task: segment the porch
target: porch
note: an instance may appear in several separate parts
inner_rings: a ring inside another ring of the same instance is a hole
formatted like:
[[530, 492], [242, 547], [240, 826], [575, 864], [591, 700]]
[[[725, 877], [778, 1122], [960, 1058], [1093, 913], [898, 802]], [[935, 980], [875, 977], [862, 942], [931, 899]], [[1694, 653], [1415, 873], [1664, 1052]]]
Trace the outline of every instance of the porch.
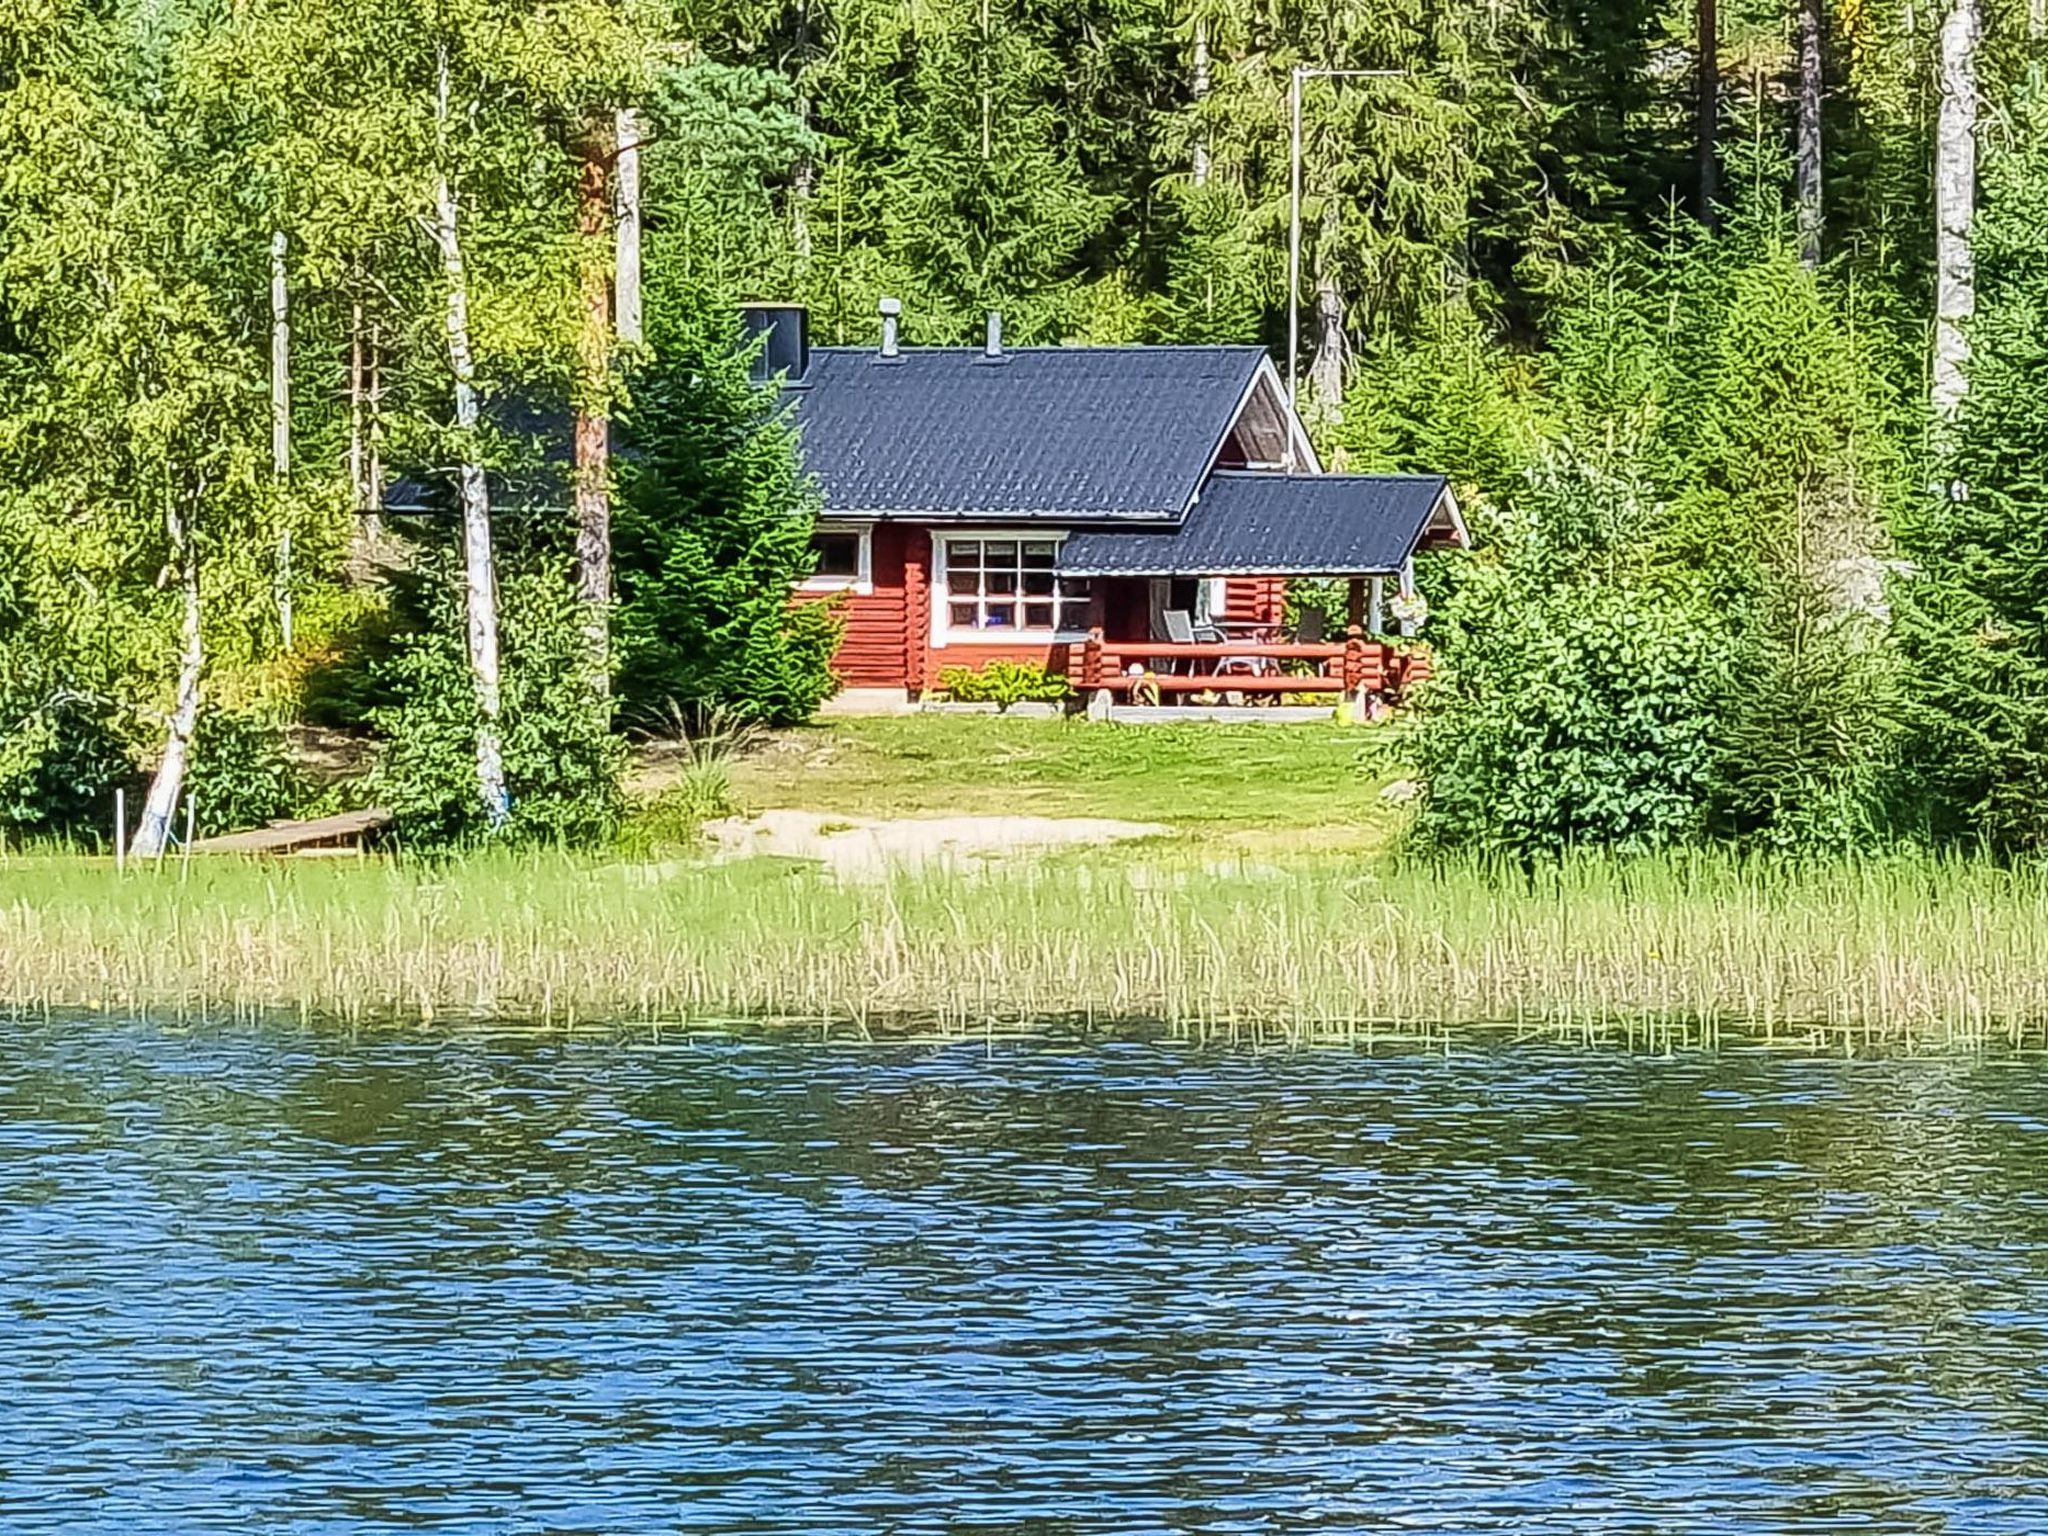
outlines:
[[1429, 674], [1428, 653], [1418, 646], [1365, 636], [1362, 627], [1353, 626], [1341, 642], [1225, 638], [1212, 641], [1111, 640], [1097, 628], [1071, 652], [1068, 668], [1069, 682], [1085, 699], [1103, 691], [1129, 702], [1240, 696], [1246, 703], [1306, 695], [1351, 696], [1380, 695], [1394, 702]]
[[[1149, 704], [1213, 698], [1261, 704], [1299, 696], [1400, 697], [1428, 673], [1429, 657], [1408, 632], [1416, 620], [1414, 558], [1421, 549], [1465, 543], [1464, 526], [1445, 481], [1434, 477], [1305, 476], [1224, 472], [1214, 475], [1182, 523], [1173, 528], [1077, 529], [1058, 550], [1058, 574], [1091, 582], [1090, 629], [1069, 657], [1067, 673], [1077, 692]], [[1344, 595], [1341, 625], [1324, 609], [1306, 605], [1288, 622], [1288, 585], [1303, 580], [1334, 584]], [[1250, 612], [1230, 611], [1223, 594], [1250, 589], [1263, 595]]]

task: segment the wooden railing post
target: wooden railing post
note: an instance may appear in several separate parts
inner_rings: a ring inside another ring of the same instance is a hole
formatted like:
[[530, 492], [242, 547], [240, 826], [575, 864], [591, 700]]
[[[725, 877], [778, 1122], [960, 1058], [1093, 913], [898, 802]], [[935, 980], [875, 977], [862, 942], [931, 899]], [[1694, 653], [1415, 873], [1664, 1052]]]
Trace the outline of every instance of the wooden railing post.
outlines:
[[1348, 626], [1344, 653], [1342, 661], [1342, 677], [1345, 694], [1355, 693], [1364, 678], [1365, 658], [1363, 632], [1360, 625], [1354, 623]]
[[1080, 691], [1085, 695], [1091, 694], [1102, 685], [1103, 630], [1099, 625], [1089, 630], [1083, 647], [1080, 671]]

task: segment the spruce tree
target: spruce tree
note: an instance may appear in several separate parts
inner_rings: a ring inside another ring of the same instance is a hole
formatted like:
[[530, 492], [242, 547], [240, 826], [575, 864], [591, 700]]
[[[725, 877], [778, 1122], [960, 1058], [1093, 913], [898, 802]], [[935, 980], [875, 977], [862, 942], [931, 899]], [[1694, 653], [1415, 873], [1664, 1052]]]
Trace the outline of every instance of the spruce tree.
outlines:
[[1971, 387], [1935, 489], [1906, 524], [1910, 574], [1900, 585], [1900, 620], [1915, 686], [1909, 753], [1929, 830], [1939, 838], [1980, 840], [2005, 853], [2048, 851], [2048, 508], [2048, 92], [2029, 86], [2014, 110], [2011, 140], [1987, 165], [1984, 204], [1975, 239], [1980, 309], [1970, 329]]

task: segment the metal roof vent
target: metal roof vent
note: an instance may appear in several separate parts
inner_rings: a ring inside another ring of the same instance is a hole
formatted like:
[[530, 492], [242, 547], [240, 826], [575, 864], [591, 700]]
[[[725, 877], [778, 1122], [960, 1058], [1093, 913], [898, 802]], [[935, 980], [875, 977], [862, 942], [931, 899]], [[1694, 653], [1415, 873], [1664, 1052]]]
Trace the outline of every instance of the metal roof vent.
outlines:
[[882, 320], [882, 333], [880, 357], [884, 359], [896, 359], [900, 356], [898, 336], [902, 306], [900, 300], [890, 297], [884, 297], [879, 300], [878, 311]]
[[987, 314], [986, 333], [983, 357], [985, 361], [997, 362], [1006, 361], [1002, 343], [1002, 317], [1000, 311], [991, 310]]

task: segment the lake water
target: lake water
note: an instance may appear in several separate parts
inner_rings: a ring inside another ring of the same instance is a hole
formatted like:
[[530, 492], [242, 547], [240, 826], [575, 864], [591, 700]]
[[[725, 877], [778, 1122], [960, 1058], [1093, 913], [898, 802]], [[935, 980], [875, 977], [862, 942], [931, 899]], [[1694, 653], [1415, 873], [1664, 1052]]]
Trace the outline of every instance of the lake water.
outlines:
[[0, 1042], [0, 1529], [10, 1532], [1244, 1532], [2039, 1533], [2048, 1529], [2048, 1068], [2041, 1063], [1649, 1059], [1536, 1050], [1262, 1056], [1095, 1044], [836, 1047], [340, 1033], [92, 1022], [14, 1025]]

